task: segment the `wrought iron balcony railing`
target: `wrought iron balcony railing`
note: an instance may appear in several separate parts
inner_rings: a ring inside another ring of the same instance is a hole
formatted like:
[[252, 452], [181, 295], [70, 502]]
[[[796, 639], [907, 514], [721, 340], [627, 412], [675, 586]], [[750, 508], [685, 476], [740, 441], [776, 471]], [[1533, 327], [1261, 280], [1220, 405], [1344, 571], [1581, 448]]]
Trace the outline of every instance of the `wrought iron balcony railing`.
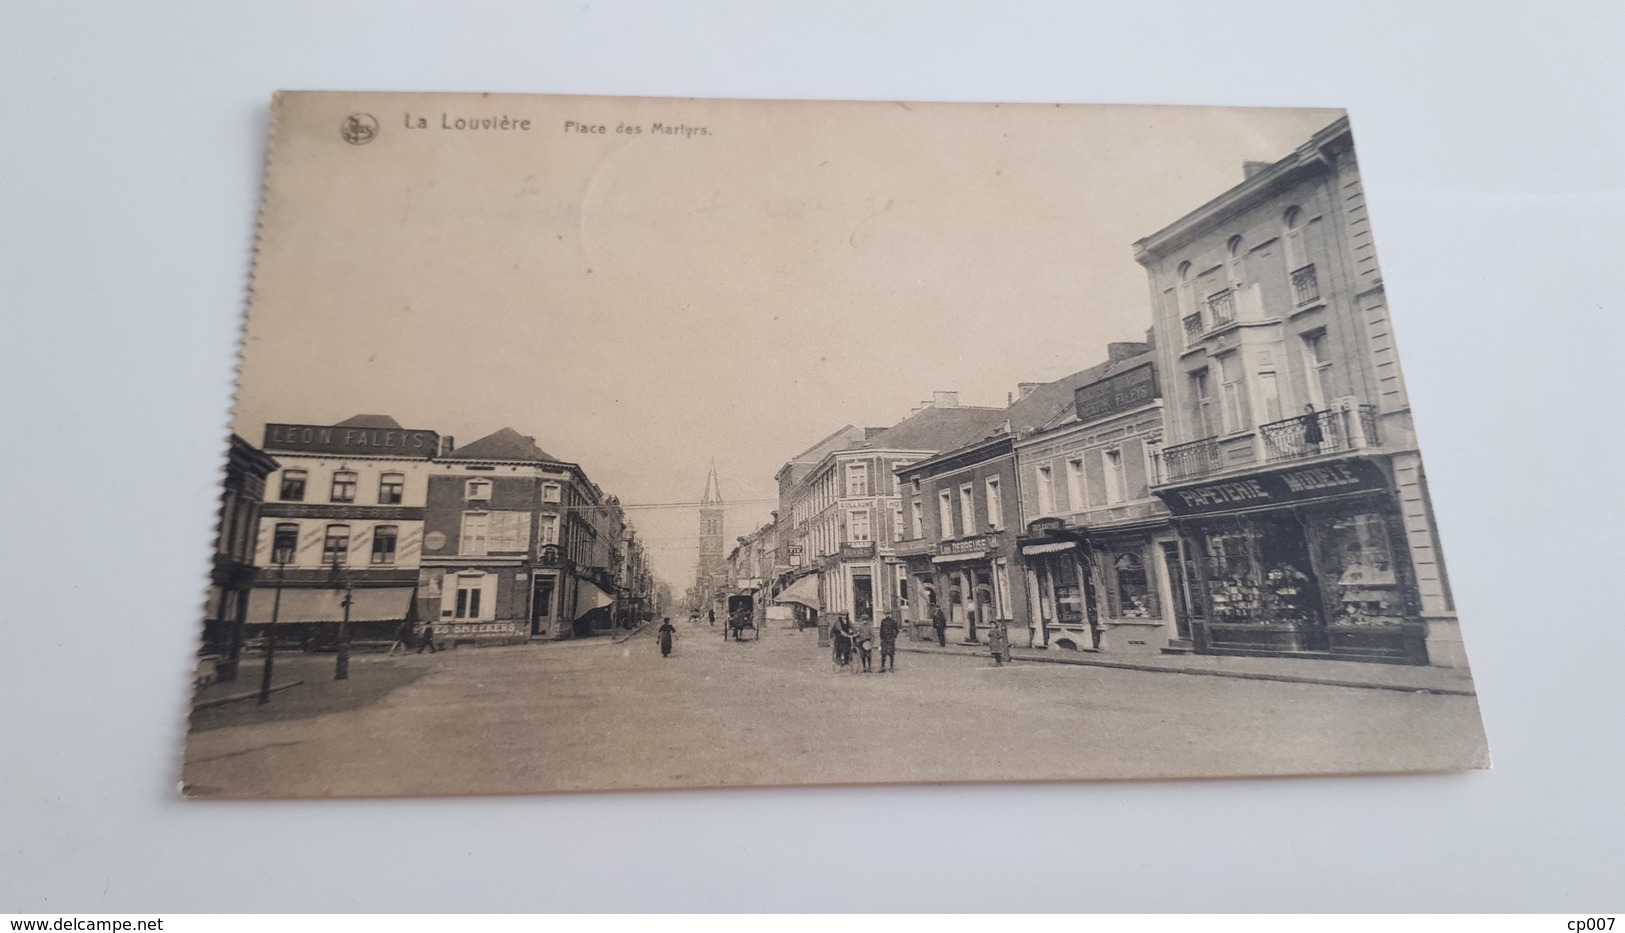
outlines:
[[1291, 282], [1297, 307], [1302, 307], [1319, 300], [1320, 294], [1315, 268], [1313, 264], [1309, 264], [1291, 273]]
[[1211, 316], [1211, 327], [1217, 328], [1234, 321], [1236, 317], [1236, 298], [1234, 289], [1227, 288], [1208, 297], [1206, 304]]
[[1188, 344], [1193, 343], [1200, 338], [1204, 331], [1202, 313], [1198, 312], [1185, 316], [1182, 320]]
[[1162, 482], [1175, 482], [1199, 477], [1218, 471], [1221, 462], [1217, 437], [1210, 437], [1196, 441], [1167, 448], [1162, 452], [1163, 468]]
[[1320, 454], [1360, 449], [1379, 444], [1377, 420], [1374, 405], [1360, 405], [1350, 409], [1312, 412], [1259, 426], [1263, 438], [1266, 463], [1311, 457]]

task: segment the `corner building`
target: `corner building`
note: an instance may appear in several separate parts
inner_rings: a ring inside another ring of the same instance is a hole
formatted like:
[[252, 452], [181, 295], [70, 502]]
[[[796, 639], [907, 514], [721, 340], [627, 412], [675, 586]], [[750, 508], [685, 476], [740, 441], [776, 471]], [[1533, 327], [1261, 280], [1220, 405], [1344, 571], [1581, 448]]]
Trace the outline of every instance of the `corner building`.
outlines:
[[275, 618], [280, 637], [296, 637], [307, 646], [332, 641], [345, 614], [344, 598], [349, 589], [351, 637], [358, 639], [392, 638], [400, 624], [413, 619], [413, 597], [418, 578], [426, 486], [440, 439], [434, 430], [404, 428], [388, 415], [359, 415], [333, 425], [267, 423], [262, 448], [278, 465], [268, 478], [265, 500], [260, 508], [254, 564], [259, 569], [243, 621], [265, 627]]
[[1346, 119], [1324, 128], [1279, 162], [1247, 165], [1245, 181], [1136, 244], [1136, 258], [1149, 273], [1166, 430], [1154, 492], [1171, 510], [1180, 536], [1186, 586], [1182, 604], [1196, 652], [1321, 657], [1461, 667], [1465, 661], [1363, 196], [1359, 167]]
[[578, 465], [554, 458], [536, 445], [534, 439], [507, 428], [441, 455], [429, 480], [424, 523], [422, 568], [418, 599], [421, 618], [434, 621], [437, 639], [485, 643], [570, 638], [612, 628], [623, 562], [624, 518], [617, 502], [592, 483]]

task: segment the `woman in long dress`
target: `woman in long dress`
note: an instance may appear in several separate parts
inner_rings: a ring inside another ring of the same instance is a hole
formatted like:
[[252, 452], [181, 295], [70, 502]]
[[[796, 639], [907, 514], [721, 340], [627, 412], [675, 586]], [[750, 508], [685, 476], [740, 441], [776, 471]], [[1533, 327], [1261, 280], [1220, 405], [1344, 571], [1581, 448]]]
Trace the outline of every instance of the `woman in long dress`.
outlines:
[[662, 656], [667, 657], [671, 653], [675, 629], [669, 617], [665, 617], [658, 631], [659, 644]]

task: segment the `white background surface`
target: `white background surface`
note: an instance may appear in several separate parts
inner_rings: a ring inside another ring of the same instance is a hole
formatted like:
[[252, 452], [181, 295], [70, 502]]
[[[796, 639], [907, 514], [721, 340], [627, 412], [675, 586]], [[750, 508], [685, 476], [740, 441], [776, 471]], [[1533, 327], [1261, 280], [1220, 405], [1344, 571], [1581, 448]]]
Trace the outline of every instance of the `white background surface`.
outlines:
[[[40, 1], [0, 7], [0, 511], [0, 702], [0, 910], [65, 912], [558, 910], [1619, 911], [1625, 873], [1619, 579], [1621, 304], [1625, 7], [1615, 4], [1250, 3], [1067, 5], [820, 2], [803, 4], [72, 4]], [[474, 90], [690, 96], [1317, 105], [1350, 107], [1411, 393], [1496, 765], [1488, 774], [1340, 779], [660, 793], [451, 800], [186, 804], [175, 795], [190, 667], [250, 252], [267, 102], [276, 88]]]

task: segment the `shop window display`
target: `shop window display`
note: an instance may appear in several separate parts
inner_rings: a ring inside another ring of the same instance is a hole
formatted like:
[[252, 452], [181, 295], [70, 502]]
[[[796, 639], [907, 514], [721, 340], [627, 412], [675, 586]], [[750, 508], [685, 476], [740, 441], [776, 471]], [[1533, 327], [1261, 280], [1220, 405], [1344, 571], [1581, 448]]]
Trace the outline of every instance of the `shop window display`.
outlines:
[[1335, 624], [1380, 626], [1401, 624], [1405, 611], [1390, 549], [1387, 522], [1379, 514], [1361, 513], [1327, 523], [1321, 531], [1318, 551], [1319, 563], [1330, 586], [1331, 609]]
[[1127, 619], [1147, 619], [1155, 617], [1147, 576], [1141, 557], [1134, 553], [1125, 553], [1116, 557], [1114, 564], [1119, 605], [1117, 617]]
[[1301, 550], [1302, 534], [1286, 528], [1248, 526], [1207, 535], [1209, 611], [1214, 622], [1302, 625], [1317, 622], [1315, 587], [1306, 570], [1309, 566], [1308, 555]]

